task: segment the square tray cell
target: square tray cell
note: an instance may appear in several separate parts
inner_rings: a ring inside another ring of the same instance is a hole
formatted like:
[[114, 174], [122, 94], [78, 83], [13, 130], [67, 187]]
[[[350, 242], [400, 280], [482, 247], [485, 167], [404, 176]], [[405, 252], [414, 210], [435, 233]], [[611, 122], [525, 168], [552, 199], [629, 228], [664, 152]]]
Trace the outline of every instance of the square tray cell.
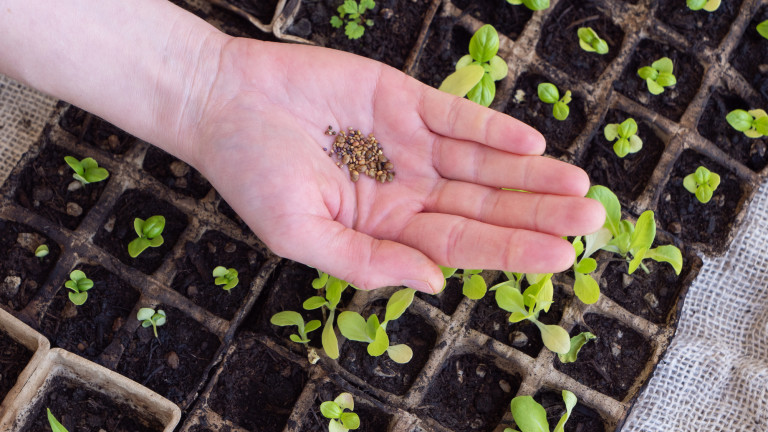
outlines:
[[[97, 202], [110, 179], [84, 185], [73, 178], [74, 171], [65, 161], [65, 156], [72, 156], [80, 160], [84, 159], [83, 155], [74, 153], [47, 142], [37, 157], [29, 162], [19, 176], [15, 199], [20, 205], [70, 230], [76, 229], [91, 209]], [[94, 158], [99, 162], [99, 157]]]
[[686, 2], [675, 0], [659, 0], [655, 15], [655, 17], [674, 29], [695, 45], [702, 44], [711, 47], [716, 47], [729, 31], [731, 25], [738, 13], [742, 0], [723, 1], [715, 12], [710, 13], [704, 10], [693, 11], [687, 7]]
[[429, 28], [425, 45], [421, 50], [417, 62], [416, 78], [428, 85], [438, 88], [444, 79], [456, 70], [455, 65], [461, 57], [469, 53], [468, 49], [472, 34], [461, 25], [457, 25], [454, 17], [436, 16]]
[[523, 5], [512, 5], [507, 3], [494, 0], [451, 0], [451, 2], [464, 13], [472, 16], [482, 22], [494, 26], [498, 32], [514, 40], [521, 34], [526, 24], [532, 16], [533, 12]]
[[16, 383], [17, 379], [32, 357], [34, 353], [21, 343], [18, 342], [6, 333], [0, 330], [0, 403]]
[[164, 151], [154, 146], [150, 146], [145, 155], [142, 168], [148, 172], [161, 183], [175, 191], [192, 197], [198, 199], [202, 198], [210, 191], [211, 186], [205, 178], [196, 170], [187, 164]]
[[768, 100], [768, 67], [766, 67], [768, 56], [768, 47], [767, 40], [760, 35], [756, 30], [756, 26], [760, 23], [768, 19], [768, 5], [761, 8], [748, 25], [739, 43], [733, 52], [730, 60], [735, 69], [742, 74], [747, 81], [762, 95], [764, 99]]
[[[680, 51], [668, 45], [648, 39], [644, 39], [639, 43], [631, 57], [620, 78], [614, 82], [614, 88], [619, 92], [653, 111], [657, 112], [674, 121], [679, 120], [699, 89], [703, 74], [703, 68], [693, 54]], [[638, 70], [645, 66], [649, 66], [655, 61], [667, 56], [673, 63], [673, 72], [677, 82], [675, 86], [665, 88], [663, 93], [655, 96], [648, 91], [646, 81], [638, 76]]]
[[[131, 266], [147, 274], [151, 274], [161, 266], [165, 257], [172, 249], [189, 222], [187, 216], [171, 204], [152, 195], [134, 189], [124, 192], [115, 205], [106, 220], [97, 233], [94, 240], [95, 244], [103, 248], [126, 265]], [[135, 217], [145, 220], [154, 215], [162, 215], [165, 219], [165, 227], [162, 233], [164, 241], [161, 246], [148, 248], [135, 258], [130, 257], [128, 253], [128, 244], [133, 240], [138, 237], [134, 227]]]
[[361, 398], [353, 392], [343, 388], [331, 382], [325, 382], [315, 388], [314, 395], [314, 402], [311, 407], [311, 411], [304, 416], [306, 420], [302, 425], [301, 432], [324, 432], [328, 431], [329, 420], [322, 415], [319, 408], [322, 403], [326, 401], [332, 401], [340, 394], [346, 391], [353, 394], [354, 404], [354, 412], [357, 413], [360, 419], [360, 427], [354, 432], [387, 432], [390, 430], [389, 426], [393, 416], [380, 409], [378, 409], [366, 400]]
[[59, 122], [61, 128], [73, 135], [78, 142], [81, 141], [105, 151], [120, 155], [128, 151], [133, 145], [136, 139], [125, 132], [102, 119], [74, 106], [70, 106], [61, 116]]
[[[601, 416], [598, 412], [579, 402], [573, 408], [570, 416], [564, 429], [569, 432], [577, 431], [582, 432], [605, 432], [606, 428]], [[558, 391], [544, 388], [539, 390], [533, 397], [536, 401], [540, 403], [547, 413], [547, 420], [550, 428], [554, 428], [559, 421], [562, 415], [566, 413], [566, 408], [562, 398], [562, 390]]]
[[[598, 3], [591, 1], [564, 0], [558, 3], [545, 22], [535, 51], [545, 60], [568, 74], [582, 80], [592, 81], [597, 79], [619, 53], [624, 36], [623, 30], [614, 24], [610, 18], [610, 11], [602, 10]], [[603, 39], [607, 42], [610, 50], [604, 55], [584, 51], [580, 46], [577, 32], [580, 27], [590, 27]]]

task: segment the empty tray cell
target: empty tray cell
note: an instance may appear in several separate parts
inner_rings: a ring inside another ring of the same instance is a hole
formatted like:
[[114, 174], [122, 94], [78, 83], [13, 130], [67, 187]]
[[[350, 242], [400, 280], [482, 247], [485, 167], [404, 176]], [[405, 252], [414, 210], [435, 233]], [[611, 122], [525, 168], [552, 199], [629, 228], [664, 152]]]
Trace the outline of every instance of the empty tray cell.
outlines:
[[150, 173], [156, 179], [166, 186], [177, 192], [190, 196], [197, 199], [203, 198], [210, 190], [211, 186], [205, 178], [196, 170], [184, 162], [176, 158], [164, 151], [154, 146], [150, 146], [147, 151], [143, 163], [143, 169]]
[[758, 24], [768, 19], [768, 5], [762, 7], [750, 22], [747, 27], [742, 38], [731, 56], [731, 62], [735, 69], [739, 71], [746, 80], [751, 83], [764, 99], [768, 100], [768, 45], [765, 39], [757, 32], [756, 28]]
[[109, 152], [120, 155], [123, 154], [132, 147], [135, 140], [132, 136], [102, 119], [74, 106], [70, 106], [61, 116], [59, 122], [60, 127], [74, 136], [78, 143], [83, 142]]
[[0, 400], [1, 402], [16, 383], [17, 379], [32, 357], [34, 353], [3, 331], [0, 331]]
[[347, 391], [353, 395], [354, 405], [354, 412], [358, 414], [360, 421], [360, 427], [354, 431], [359, 432], [388, 432], [392, 416], [380, 409], [376, 408], [373, 404], [347, 389], [338, 386], [330, 382], [326, 382], [316, 387], [314, 394], [314, 403], [311, 407], [311, 412], [304, 416], [306, 420], [300, 430], [303, 432], [324, 432], [328, 431], [329, 420], [323, 416], [320, 411], [320, 405], [326, 401], [332, 401], [341, 393]]
[[494, 0], [450, 0], [454, 5], [463, 11], [463, 13], [471, 15], [480, 21], [494, 26], [498, 32], [514, 40], [521, 34], [526, 24], [532, 16], [533, 12], [523, 5], [512, 5], [507, 3]]
[[689, 41], [697, 45], [702, 44], [712, 47], [716, 47], [729, 31], [731, 25], [738, 13], [742, 0], [723, 1], [715, 12], [709, 12], [702, 10], [694, 11], [688, 8], [687, 3], [676, 0], [659, 0], [655, 15], [660, 20], [671, 27], [682, 35]]

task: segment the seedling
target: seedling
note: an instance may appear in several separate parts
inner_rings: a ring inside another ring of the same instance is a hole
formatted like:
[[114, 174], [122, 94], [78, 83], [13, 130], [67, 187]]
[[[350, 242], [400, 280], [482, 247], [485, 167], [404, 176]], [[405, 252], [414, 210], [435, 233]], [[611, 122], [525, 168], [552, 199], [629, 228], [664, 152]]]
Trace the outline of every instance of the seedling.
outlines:
[[325, 401], [320, 406], [320, 410], [322, 415], [330, 420], [329, 425], [329, 432], [346, 432], [350, 430], [358, 429], [360, 425], [360, 420], [358, 414], [354, 413], [354, 403], [353, 396], [349, 393], [343, 392], [332, 401]]
[[570, 90], [567, 90], [561, 99], [557, 87], [551, 83], [540, 83], [537, 88], [538, 97], [543, 102], [549, 104], [553, 104], [553, 116], [558, 120], [563, 121], [569, 116], [569, 109], [568, 105], [572, 99]]
[[378, 316], [373, 314], [366, 320], [359, 313], [351, 311], [345, 311], [339, 314], [338, 325], [342, 335], [348, 339], [366, 343], [368, 354], [375, 357], [382, 355], [386, 352], [392, 360], [398, 363], [406, 363], [410, 361], [413, 355], [412, 349], [404, 344], [390, 345], [386, 329], [388, 323], [399, 318], [403, 314], [413, 301], [415, 290], [406, 288], [394, 293], [387, 302], [384, 321], [380, 322]]
[[597, 261], [590, 256], [599, 249], [598, 243], [607, 242], [610, 240], [610, 234], [607, 230], [597, 232], [602, 234], [602, 237], [595, 236], [585, 236], [586, 243], [586, 247], [581, 236], [576, 237], [572, 243], [574, 247], [576, 257], [573, 268], [575, 278], [574, 285], [574, 292], [581, 301], [586, 304], [591, 304], [595, 303], [599, 300], [600, 290], [599, 285], [590, 274], [597, 268]]
[[756, 29], [760, 35], [766, 39], [768, 39], [768, 20], [766, 20], [759, 23], [756, 27]]
[[620, 124], [607, 124], [604, 129], [604, 135], [607, 140], [611, 142], [616, 141], [613, 146], [614, 151], [618, 157], [622, 158], [631, 153], [635, 153], [641, 150], [643, 144], [642, 139], [636, 135], [638, 128], [636, 121], [632, 118], [628, 118]]
[[37, 247], [34, 253], [35, 256], [41, 259], [45, 257], [49, 254], [49, 249], [47, 245], [43, 244]]
[[135, 217], [134, 224], [135, 231], [139, 237], [131, 241], [128, 246], [129, 255], [133, 258], [135, 258], [149, 247], [158, 247], [162, 245], [164, 241], [162, 233], [165, 226], [165, 217], [160, 215], [156, 215], [148, 218], [146, 221]]
[[[511, 411], [515, 422], [520, 431], [510, 428], [506, 428], [503, 432], [550, 432], [546, 410], [530, 396], [517, 396], [511, 402]], [[565, 403], [566, 411], [562, 416], [553, 430], [553, 432], [564, 432], [565, 424], [569, 418], [572, 410], [579, 401], [572, 392], [563, 389], [562, 396]]]
[[547, 9], [550, 5], [550, 0], [507, 0], [508, 3], [514, 5], [519, 5], [523, 4], [524, 5], [531, 10], [536, 11]]
[[152, 326], [153, 328], [154, 336], [158, 339], [157, 327], [164, 325], [166, 322], [166, 313], [162, 310], [155, 310], [151, 308], [140, 308], [137, 314], [137, 319], [142, 323], [142, 327], [146, 328]]
[[686, 190], [694, 194], [699, 201], [705, 204], [711, 200], [714, 190], [716, 190], [720, 183], [720, 176], [717, 174], [712, 172], [703, 166], [699, 166], [694, 173], [690, 174], [684, 178], [683, 184]]
[[94, 284], [92, 280], [87, 278], [84, 272], [80, 270], [75, 270], [70, 273], [70, 280], [65, 282], [65, 287], [73, 291], [68, 294], [70, 301], [75, 305], [79, 306], [85, 303], [88, 297], [87, 291], [91, 289]]
[[460, 97], [465, 97], [483, 106], [489, 106], [495, 97], [496, 87], [494, 82], [502, 79], [508, 75], [508, 64], [497, 54], [499, 47], [499, 35], [493, 26], [486, 24], [476, 31], [470, 40], [469, 49], [469, 54], [462, 57], [456, 64], [456, 71], [447, 77], [438, 89]]
[[663, 57], [653, 62], [651, 66], [644, 66], [638, 70], [638, 76], [646, 81], [648, 89], [651, 94], [656, 95], [663, 93], [665, 87], [675, 86], [677, 80], [673, 74], [673, 61], [667, 57]]
[[365, 26], [372, 27], [375, 22], [371, 19], [364, 19], [365, 13], [373, 9], [376, 5], [374, 0], [345, 0], [344, 3], [337, 8], [338, 15], [331, 17], [330, 24], [335, 28], [340, 28], [345, 25], [345, 33], [349, 39], [353, 40], [362, 37], [365, 31]]
[[466, 270], [462, 272], [457, 272], [458, 269], [445, 267], [440, 266], [441, 270], [446, 280], [451, 277], [455, 277], [461, 280], [463, 284], [462, 287], [463, 294], [467, 297], [473, 300], [478, 300], [483, 298], [487, 291], [487, 285], [484, 279], [478, 274], [482, 272], [482, 269]]
[[47, 409], [47, 416], [52, 432], [68, 432], [68, 431], [54, 416], [49, 408], [45, 408]]
[[343, 292], [349, 284], [341, 279], [336, 278], [318, 270], [319, 276], [311, 282], [314, 289], [320, 290], [324, 290], [324, 296], [312, 296], [303, 303], [304, 310], [312, 310], [324, 307], [328, 308], [329, 314], [324, 325], [322, 335], [322, 344], [327, 356], [336, 360], [339, 356], [338, 340], [334, 328], [335, 313]]
[[688, 8], [694, 11], [702, 10], [702, 9], [708, 12], [713, 12], [718, 9], [721, 3], [721, 0], [686, 0]]
[[80, 181], [84, 185], [105, 180], [109, 175], [107, 170], [98, 166], [98, 163], [92, 158], [88, 157], [81, 160], [71, 156], [65, 156], [65, 162], [74, 170], [73, 179]]
[[759, 138], [763, 136], [768, 136], [768, 114], [763, 109], [756, 109], [748, 111], [738, 109], [730, 112], [726, 117], [727, 122], [736, 130], [742, 132], [749, 138]]
[[609, 49], [607, 42], [599, 37], [595, 31], [590, 27], [582, 27], [578, 29], [577, 34], [579, 41], [580, 47], [587, 52], [594, 52], [603, 55], [608, 53]]
[[298, 312], [292, 311], [285, 311], [274, 314], [269, 321], [274, 325], [281, 326], [289, 326], [293, 325], [297, 326], [297, 330], [298, 334], [291, 334], [289, 337], [291, 341], [298, 343], [306, 344], [310, 341], [307, 334], [315, 330], [321, 326], [321, 322], [318, 320], [311, 320], [305, 324], [304, 320]]
[[571, 338], [570, 342], [571, 346], [569, 352], [565, 354], [558, 354], [559, 360], [563, 363], [571, 363], [576, 361], [578, 353], [583, 346], [589, 341], [596, 338], [596, 336], [589, 332], [583, 332]]
[[233, 268], [226, 268], [222, 266], [218, 266], [213, 269], [212, 276], [215, 278], [214, 283], [217, 285], [223, 285], [222, 289], [228, 292], [233, 288], [238, 285], [239, 281], [238, 274], [237, 270]]

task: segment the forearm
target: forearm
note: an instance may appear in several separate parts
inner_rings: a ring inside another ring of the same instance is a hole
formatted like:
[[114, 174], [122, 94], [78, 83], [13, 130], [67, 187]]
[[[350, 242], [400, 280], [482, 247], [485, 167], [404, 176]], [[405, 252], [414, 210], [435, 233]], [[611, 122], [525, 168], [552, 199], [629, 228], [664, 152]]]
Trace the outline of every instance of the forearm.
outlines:
[[139, 137], [183, 158], [191, 158], [194, 153], [188, 147], [187, 129], [198, 121], [209, 89], [216, 75], [220, 48], [229, 38], [205, 22], [165, 0], [71, 0], [63, 3], [51, 0], [0, 0], [0, 72], [96, 114]]

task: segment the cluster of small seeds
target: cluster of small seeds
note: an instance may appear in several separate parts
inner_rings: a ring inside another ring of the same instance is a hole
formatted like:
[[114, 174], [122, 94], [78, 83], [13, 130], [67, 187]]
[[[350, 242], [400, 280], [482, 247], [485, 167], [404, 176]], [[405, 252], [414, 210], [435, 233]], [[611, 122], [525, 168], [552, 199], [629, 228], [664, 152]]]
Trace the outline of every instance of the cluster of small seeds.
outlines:
[[382, 183], [394, 181], [394, 164], [384, 156], [381, 145], [372, 134], [364, 136], [360, 130], [355, 130], [351, 127], [346, 131], [335, 132], [330, 125], [325, 133], [336, 137], [332, 147], [328, 152], [328, 156], [335, 156], [337, 160], [336, 165], [340, 167], [345, 164], [349, 171], [350, 179], [354, 182], [358, 181], [360, 175], [366, 175]]

